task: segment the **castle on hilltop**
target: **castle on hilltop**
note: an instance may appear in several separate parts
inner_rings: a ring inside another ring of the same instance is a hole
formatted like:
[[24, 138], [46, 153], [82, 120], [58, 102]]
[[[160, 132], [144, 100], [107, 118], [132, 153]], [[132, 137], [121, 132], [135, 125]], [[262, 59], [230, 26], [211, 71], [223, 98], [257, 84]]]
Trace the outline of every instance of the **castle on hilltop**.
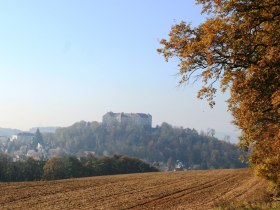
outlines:
[[103, 117], [103, 124], [110, 125], [112, 125], [118, 123], [128, 125], [147, 126], [152, 126], [152, 117], [150, 114], [138, 113], [119, 113], [107, 112]]

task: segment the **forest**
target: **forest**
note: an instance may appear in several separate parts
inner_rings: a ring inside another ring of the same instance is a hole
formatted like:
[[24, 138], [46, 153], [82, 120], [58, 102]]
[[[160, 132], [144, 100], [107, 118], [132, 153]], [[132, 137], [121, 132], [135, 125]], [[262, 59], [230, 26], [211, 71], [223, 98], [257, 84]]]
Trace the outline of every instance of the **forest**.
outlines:
[[164, 170], [173, 170], [178, 160], [183, 164], [185, 169], [203, 169], [226, 168], [234, 168], [247, 167], [246, 163], [241, 163], [239, 157], [241, 154], [236, 145], [224, 141], [220, 141], [211, 134], [203, 133], [199, 133], [194, 129], [175, 127], [163, 122], [161, 126], [151, 127], [116, 124], [111, 126], [107, 126], [101, 123], [95, 122], [87, 122], [81, 121], [69, 127], [57, 129], [55, 133], [43, 134], [43, 138], [44, 144], [51, 148], [56, 148], [55, 155], [62, 155], [69, 154], [79, 156], [87, 152], [99, 157], [103, 156], [124, 155], [141, 159], [147, 162], [165, 166]]

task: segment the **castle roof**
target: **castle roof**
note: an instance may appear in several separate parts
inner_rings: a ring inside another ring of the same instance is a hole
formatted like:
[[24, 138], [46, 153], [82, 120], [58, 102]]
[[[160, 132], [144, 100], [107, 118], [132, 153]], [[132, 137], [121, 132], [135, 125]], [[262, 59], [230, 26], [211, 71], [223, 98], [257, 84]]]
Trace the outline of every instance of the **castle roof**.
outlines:
[[123, 117], [127, 117], [138, 116], [142, 118], [150, 118], [151, 116], [150, 114], [140, 113], [125, 113], [121, 112], [123, 113], [117, 113], [109, 112], [106, 114], [108, 114], [112, 117], [119, 117], [119, 116]]

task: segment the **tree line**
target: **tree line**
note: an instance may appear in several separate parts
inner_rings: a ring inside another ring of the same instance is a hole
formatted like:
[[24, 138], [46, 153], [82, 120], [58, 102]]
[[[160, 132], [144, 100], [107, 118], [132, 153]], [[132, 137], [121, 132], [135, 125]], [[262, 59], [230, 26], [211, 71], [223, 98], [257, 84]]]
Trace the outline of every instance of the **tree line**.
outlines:
[[46, 180], [51, 180], [73, 178], [93, 176], [136, 173], [152, 172], [156, 172], [159, 170], [154, 167], [143, 161], [136, 158], [131, 158], [126, 156], [116, 155], [109, 157], [108, 156], [104, 157], [98, 158], [92, 155], [89, 155], [78, 158], [73, 156], [54, 157], [48, 160], [36, 160], [32, 158], [27, 158], [24, 160], [14, 162], [10, 156], [6, 154], [0, 153], [0, 181], [5, 182], [27, 181]]

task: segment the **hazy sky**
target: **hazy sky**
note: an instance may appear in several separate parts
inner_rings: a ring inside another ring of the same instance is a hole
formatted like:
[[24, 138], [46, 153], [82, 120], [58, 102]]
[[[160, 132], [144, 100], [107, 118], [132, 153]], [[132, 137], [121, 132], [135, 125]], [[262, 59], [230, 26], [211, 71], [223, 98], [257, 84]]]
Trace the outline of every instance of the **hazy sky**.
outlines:
[[0, 127], [18, 128], [26, 130], [31, 127], [42, 126], [68, 126], [78, 121], [101, 121], [104, 114], [109, 111], [118, 112], [137, 112], [150, 113], [153, 117], [153, 126], [166, 122], [176, 126], [194, 128], [199, 131], [213, 128], [221, 135], [228, 134], [234, 136], [239, 132], [231, 123], [232, 119], [225, 102], [228, 96], [220, 94], [216, 97], [217, 106], [213, 109], [209, 108], [206, 101], [196, 100], [196, 93], [200, 84], [183, 87], [178, 87], [179, 78], [174, 76], [178, 71], [177, 62], [166, 63], [163, 57], [157, 53], [156, 49], [160, 47], [159, 40], [168, 37], [171, 25], [184, 21], [197, 25], [203, 21], [204, 17], [200, 15], [201, 7], [196, 5], [194, 0], [152, 0], [133, 1], [129, 0], [39, 0], [1, 0], [0, 5], [0, 104]]

